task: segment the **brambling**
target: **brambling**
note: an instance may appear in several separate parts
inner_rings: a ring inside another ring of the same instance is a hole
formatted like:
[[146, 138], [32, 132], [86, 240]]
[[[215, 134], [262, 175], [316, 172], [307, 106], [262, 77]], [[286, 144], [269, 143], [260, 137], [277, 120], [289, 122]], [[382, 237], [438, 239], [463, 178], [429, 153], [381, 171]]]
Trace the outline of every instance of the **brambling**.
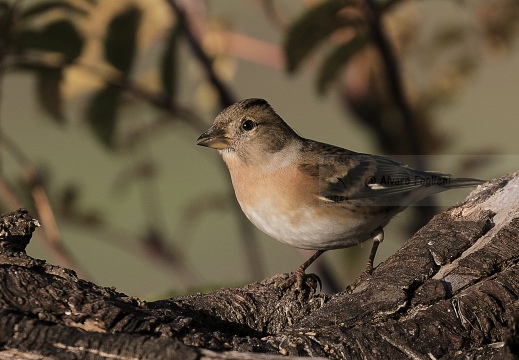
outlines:
[[302, 285], [307, 267], [327, 250], [350, 247], [373, 239], [373, 246], [366, 268], [370, 273], [379, 243], [384, 239], [383, 227], [387, 225], [391, 218], [411, 204], [433, 194], [453, 188], [475, 186], [485, 181], [467, 178], [454, 178], [444, 173], [415, 170], [387, 157], [358, 153], [335, 146], [301, 137], [276, 113], [266, 100], [253, 98], [241, 101], [225, 109], [216, 118], [212, 126], [197, 139], [199, 145], [217, 149], [228, 167], [237, 199], [247, 218], [261, 230], [278, 241], [299, 248], [318, 251], [297, 269], [291, 279]]

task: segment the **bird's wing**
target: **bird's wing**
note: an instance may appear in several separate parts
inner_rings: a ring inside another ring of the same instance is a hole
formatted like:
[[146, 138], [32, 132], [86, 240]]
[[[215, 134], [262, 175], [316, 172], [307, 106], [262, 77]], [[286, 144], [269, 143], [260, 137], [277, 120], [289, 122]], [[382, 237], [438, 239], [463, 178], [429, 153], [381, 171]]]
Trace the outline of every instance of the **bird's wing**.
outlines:
[[317, 166], [302, 165], [301, 169], [314, 176], [319, 176], [319, 197], [330, 202], [340, 202], [365, 199], [380, 199], [384, 202], [393, 202], [395, 198], [405, 198], [414, 191], [423, 192], [424, 197], [440, 190], [434, 191], [431, 186], [441, 183], [441, 178], [449, 179], [451, 175], [437, 172], [425, 172], [412, 169], [394, 160], [381, 156], [357, 153], [328, 145], [319, 143], [320, 154]]

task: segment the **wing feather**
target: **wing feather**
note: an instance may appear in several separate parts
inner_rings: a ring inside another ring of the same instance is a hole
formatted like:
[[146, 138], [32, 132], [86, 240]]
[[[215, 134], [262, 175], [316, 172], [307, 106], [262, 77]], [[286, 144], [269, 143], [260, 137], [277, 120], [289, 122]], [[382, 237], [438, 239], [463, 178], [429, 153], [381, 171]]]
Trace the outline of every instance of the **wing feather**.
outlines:
[[[308, 140], [303, 150], [308, 161], [300, 166], [301, 170], [311, 175], [319, 178], [319, 192], [317, 196], [324, 201], [336, 203], [359, 200], [366, 200], [368, 204], [378, 205], [389, 204], [409, 205], [409, 201], [413, 202], [453, 187], [472, 186], [482, 181], [471, 179], [464, 179], [460, 182], [452, 178], [450, 174], [415, 170], [395, 160], [382, 156], [357, 153], [330, 145]], [[320, 156], [315, 156], [317, 148]]]

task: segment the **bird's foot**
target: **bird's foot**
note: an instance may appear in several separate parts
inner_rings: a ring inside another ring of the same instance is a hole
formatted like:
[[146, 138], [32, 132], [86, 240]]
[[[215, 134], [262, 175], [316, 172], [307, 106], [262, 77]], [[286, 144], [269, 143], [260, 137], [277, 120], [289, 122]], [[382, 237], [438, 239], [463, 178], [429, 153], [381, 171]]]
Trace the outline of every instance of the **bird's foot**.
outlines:
[[347, 291], [352, 291], [363, 282], [368, 280], [370, 279], [374, 269], [373, 267], [373, 263], [369, 261], [368, 261], [363, 272], [360, 274], [358, 278], [347, 287]]
[[283, 290], [286, 290], [293, 287], [297, 290], [301, 291], [306, 287], [315, 290], [319, 285], [319, 289], [322, 289], [322, 283], [320, 279], [317, 275], [312, 273], [308, 274], [301, 268], [298, 268], [294, 273], [290, 275], [288, 279], [276, 283], [276, 285]]
[[323, 289], [322, 288], [322, 283], [320, 279], [317, 275], [313, 274], [306, 274], [305, 271], [317, 258], [325, 252], [325, 250], [317, 250], [313, 255], [300, 266], [296, 269], [294, 273], [286, 280], [276, 285], [283, 290], [291, 289], [295, 283], [296, 286], [294, 288], [300, 292], [306, 287], [310, 289], [314, 292], [319, 284], [319, 290]]

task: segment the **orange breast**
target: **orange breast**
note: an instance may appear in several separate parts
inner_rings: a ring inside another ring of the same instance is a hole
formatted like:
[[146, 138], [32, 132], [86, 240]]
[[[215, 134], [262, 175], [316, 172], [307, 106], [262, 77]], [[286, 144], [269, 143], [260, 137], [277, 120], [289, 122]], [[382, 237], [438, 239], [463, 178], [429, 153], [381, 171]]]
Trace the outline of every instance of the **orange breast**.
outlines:
[[253, 208], [267, 203], [276, 208], [271, 210], [278, 212], [289, 213], [313, 202], [317, 202], [318, 186], [318, 180], [307, 175], [299, 171], [296, 165], [283, 167], [275, 170], [263, 169], [256, 167], [252, 168], [245, 164], [237, 162], [233, 164], [228, 164], [236, 196], [242, 207]]

